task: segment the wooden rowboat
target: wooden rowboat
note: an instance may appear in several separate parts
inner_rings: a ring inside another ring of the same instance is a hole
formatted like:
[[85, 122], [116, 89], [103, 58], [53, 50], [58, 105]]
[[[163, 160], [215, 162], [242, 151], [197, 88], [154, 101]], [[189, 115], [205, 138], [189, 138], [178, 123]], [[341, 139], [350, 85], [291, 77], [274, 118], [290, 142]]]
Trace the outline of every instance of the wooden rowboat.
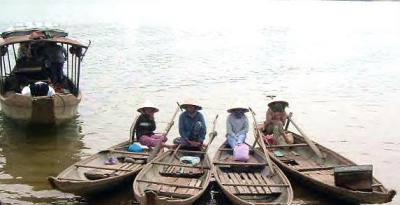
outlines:
[[287, 205], [292, 203], [293, 197], [293, 192], [290, 183], [278, 166], [273, 163], [274, 174], [271, 173], [265, 157], [262, 152], [255, 150], [250, 150], [250, 159], [246, 162], [234, 161], [232, 149], [225, 142], [218, 150], [213, 160], [214, 169], [213, 170], [214, 177], [224, 193], [230, 200], [233, 204], [240, 205], [249, 205], [253, 204], [272, 205]]
[[[347, 188], [335, 186], [334, 171], [335, 167], [356, 165], [355, 163], [335, 152], [321, 145], [314, 143], [319, 150], [323, 157], [323, 158], [318, 157], [316, 153], [306, 142], [304, 137], [290, 131], [294, 137], [294, 144], [290, 145], [278, 145], [266, 146], [270, 151], [270, 156], [275, 163], [290, 177], [299, 181], [307, 187], [312, 188], [336, 199], [353, 203], [383, 203], [390, 202], [396, 193], [394, 190], [389, 190], [382, 185], [377, 179], [373, 178], [372, 187], [371, 191], [354, 190]], [[274, 151], [278, 151], [280, 156], [279, 158], [272, 153]]]
[[[126, 151], [129, 144], [129, 140], [112, 147], [107, 150], [101, 151], [85, 159], [74, 164], [63, 171], [56, 177], [49, 177], [49, 180], [53, 187], [65, 192], [69, 192], [82, 195], [92, 194], [93, 193], [108, 190], [122, 183], [132, 181], [134, 177], [144, 166], [149, 155], [149, 151], [138, 153], [130, 152]], [[106, 165], [105, 163], [111, 156], [117, 158], [118, 162], [112, 165]]]
[[[174, 150], [170, 150], [160, 155], [145, 166], [135, 179], [133, 186], [134, 193], [137, 200], [143, 205], [180, 205], [191, 204], [197, 200], [206, 190], [211, 178], [211, 164], [207, 154], [205, 152], [197, 151], [178, 150], [176, 153]], [[179, 158], [190, 155], [199, 156], [201, 159], [199, 164], [193, 166], [180, 163]]]

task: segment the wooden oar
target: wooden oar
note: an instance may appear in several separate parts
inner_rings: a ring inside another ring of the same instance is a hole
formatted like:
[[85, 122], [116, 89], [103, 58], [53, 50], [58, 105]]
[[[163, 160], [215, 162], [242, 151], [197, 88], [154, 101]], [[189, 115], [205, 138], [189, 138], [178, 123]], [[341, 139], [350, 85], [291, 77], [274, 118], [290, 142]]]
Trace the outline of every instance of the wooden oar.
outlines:
[[[177, 114], [181, 108], [180, 107], [178, 103], [178, 106], [175, 111], [170, 121], [167, 125], [164, 132], [165, 136], [167, 136], [170, 130], [174, 124], [174, 120]], [[158, 145], [153, 148], [147, 159], [147, 160], [149, 163], [152, 159], [156, 157], [160, 150], [162, 146], [162, 142], [161, 141]]]
[[257, 135], [256, 137], [256, 141], [261, 147], [263, 151], [267, 161], [269, 167], [272, 174], [275, 174], [274, 167], [273, 168], [273, 163], [269, 155], [269, 151], [267, 149], [265, 145], [264, 139], [260, 136], [262, 136], [262, 134], [258, 128], [257, 127], [257, 122], [256, 120], [254, 111], [249, 107], [249, 109], [252, 114], [253, 119], [254, 123], [253, 125], [254, 127], [255, 134]]
[[130, 128], [130, 136], [129, 143], [132, 144], [134, 140], [133, 137], [134, 139], [135, 127], [136, 123], [140, 115], [138, 115], [134, 120]]
[[326, 158], [322, 155], [322, 154], [318, 147], [314, 144], [300, 128], [293, 120], [292, 117], [291, 119], [292, 114], [291, 112], [288, 117], [288, 119], [299, 132], [303, 137], [306, 142], [315, 153], [316, 155], [322, 159]]
[[204, 152], [206, 155], [207, 153], [207, 151], [210, 145], [213, 141], [216, 136], [217, 136], [217, 132], [215, 130], [216, 126], [216, 122], [218, 118], [218, 114], [217, 114], [213, 122], [213, 126], [212, 130], [209, 134], [210, 139], [207, 145], [206, 144], [206, 148]]
[[[214, 139], [217, 135], [217, 132], [215, 131], [217, 119], [218, 119], [218, 114], [217, 114], [213, 122], [213, 126], [212, 130], [209, 134], [210, 138], [208, 144], [206, 145], [206, 149], [204, 151], [204, 155], [207, 156], [207, 152], [210, 146]], [[204, 166], [202, 162], [201, 164], [201, 170], [205, 169], [204, 168]]]

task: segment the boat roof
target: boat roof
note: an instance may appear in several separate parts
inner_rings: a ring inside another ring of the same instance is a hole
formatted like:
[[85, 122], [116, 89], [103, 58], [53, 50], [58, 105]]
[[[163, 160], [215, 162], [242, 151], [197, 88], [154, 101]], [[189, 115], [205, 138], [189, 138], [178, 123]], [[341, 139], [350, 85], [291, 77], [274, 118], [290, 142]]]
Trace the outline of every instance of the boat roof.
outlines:
[[33, 32], [39, 31], [44, 32], [48, 35], [51, 36], [60, 36], [65, 37], [69, 34], [62, 29], [61, 29], [59, 25], [48, 23], [32, 22], [34, 23], [20, 23], [10, 27], [6, 29], [7, 30], [0, 34], [2, 38], [6, 38], [16, 36], [29, 35]]
[[[2, 46], [19, 43], [35, 41], [35, 42], [42, 41], [54, 42], [61, 43], [70, 44], [76, 46], [87, 48], [87, 46], [83, 44], [76, 40], [67, 37], [68, 33], [58, 27], [57, 25], [48, 23], [27, 23], [23, 24], [18, 24], [7, 29], [1, 35], [0, 42], [0, 46]], [[32, 34], [39, 33], [43, 35], [43, 38], [32, 38]]]

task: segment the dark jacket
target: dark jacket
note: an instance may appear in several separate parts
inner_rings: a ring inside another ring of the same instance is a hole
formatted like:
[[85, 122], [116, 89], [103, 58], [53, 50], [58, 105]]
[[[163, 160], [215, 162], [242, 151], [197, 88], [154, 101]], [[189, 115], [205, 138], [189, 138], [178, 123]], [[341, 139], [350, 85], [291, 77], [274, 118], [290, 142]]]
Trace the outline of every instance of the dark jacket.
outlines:
[[[192, 118], [186, 110], [185, 112], [184, 112], [180, 115], [179, 122], [179, 133], [181, 137], [185, 140], [198, 141], [203, 142], [205, 138], [206, 132], [206, 128], [205, 121], [203, 116], [200, 112], [196, 112], [196, 114]], [[200, 124], [201, 125], [199, 130], [195, 130], [196, 124]]]
[[156, 128], [156, 125], [154, 119], [151, 119], [149, 115], [145, 114], [141, 114], [136, 122], [134, 129], [136, 133], [136, 138], [138, 142], [139, 140], [139, 138], [144, 135], [150, 136], [153, 135]]

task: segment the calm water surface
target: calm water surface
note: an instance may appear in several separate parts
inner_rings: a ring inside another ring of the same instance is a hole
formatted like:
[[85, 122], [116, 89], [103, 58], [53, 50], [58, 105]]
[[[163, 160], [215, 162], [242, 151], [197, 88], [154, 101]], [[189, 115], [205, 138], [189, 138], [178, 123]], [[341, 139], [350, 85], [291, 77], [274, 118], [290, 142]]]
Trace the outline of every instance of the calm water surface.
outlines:
[[[31, 127], [19, 127], [0, 115], [0, 200], [7, 204], [43, 204], [55, 202], [61, 204], [68, 200], [74, 200], [77, 196], [53, 190], [47, 182], [47, 177], [58, 173], [73, 163], [91, 154], [127, 139], [130, 126], [139, 105], [147, 98], [159, 105], [161, 111], [156, 115], [159, 129], [163, 129], [175, 109], [176, 102], [192, 96], [202, 104], [209, 126], [216, 113], [221, 116], [216, 127], [220, 134], [210, 151], [211, 157], [222, 142], [227, 108], [238, 100], [253, 107], [259, 120], [263, 119], [267, 101], [266, 95], [275, 94], [288, 99], [296, 121], [313, 139], [358, 163], [374, 165], [374, 173], [387, 187], [400, 190], [400, 177], [396, 170], [400, 169], [400, 133], [395, 129], [399, 126], [400, 106], [400, 40], [400, 2], [287, 1], [178, 1], [80, 1], [76, 0], [62, 1], [44, 0], [35, 2], [16, 0], [1, 2], [0, 25], [1, 31], [18, 22], [47, 21], [61, 24], [71, 35], [85, 42], [91, 40], [92, 44], [84, 61], [81, 86], [84, 97], [79, 109], [80, 117], [59, 128]], [[128, 186], [110, 194], [84, 199], [91, 204], [128, 204], [133, 196]], [[338, 204], [305, 189], [299, 189], [296, 184], [296, 204]], [[400, 204], [398, 195], [391, 204]], [[171, 138], [177, 134], [176, 129], [171, 132]]]

